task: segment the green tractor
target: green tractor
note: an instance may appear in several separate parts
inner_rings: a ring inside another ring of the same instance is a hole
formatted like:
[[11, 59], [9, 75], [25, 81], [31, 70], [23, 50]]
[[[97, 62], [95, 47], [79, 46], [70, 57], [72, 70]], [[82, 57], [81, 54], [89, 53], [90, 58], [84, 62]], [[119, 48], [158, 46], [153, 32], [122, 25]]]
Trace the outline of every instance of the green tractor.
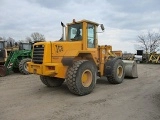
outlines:
[[2, 77], [7, 75], [10, 74], [11, 70], [12, 71], [16, 73], [19, 72], [25, 75], [29, 74], [28, 70], [27, 69], [27, 65], [26, 63], [30, 61], [31, 61], [32, 47], [33, 43], [20, 43], [19, 46], [19, 50], [11, 51], [7, 59], [4, 64], [5, 65], [1, 65], [0, 68], [0, 76], [2, 76]]

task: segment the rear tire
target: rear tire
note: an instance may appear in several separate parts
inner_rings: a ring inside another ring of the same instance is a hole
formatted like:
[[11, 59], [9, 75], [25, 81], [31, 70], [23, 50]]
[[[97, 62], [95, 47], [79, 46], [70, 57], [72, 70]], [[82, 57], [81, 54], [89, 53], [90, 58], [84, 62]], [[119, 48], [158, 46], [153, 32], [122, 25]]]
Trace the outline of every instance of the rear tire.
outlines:
[[19, 70], [22, 74], [26, 75], [30, 74], [27, 69], [27, 62], [30, 62], [32, 60], [29, 58], [24, 58], [26, 59], [22, 59], [19, 64]]
[[44, 84], [49, 87], [58, 87], [62, 85], [64, 81], [64, 79], [60, 78], [51, 77], [47, 76], [42, 76], [41, 74], [40, 78], [43, 84]]
[[123, 82], [125, 74], [124, 64], [122, 60], [120, 59], [114, 59], [116, 60], [111, 60], [106, 63], [105, 66], [105, 75], [110, 83], [115, 84], [119, 84]]
[[68, 68], [66, 80], [67, 86], [72, 93], [78, 95], [86, 95], [92, 92], [95, 86], [96, 82], [96, 70], [97, 72], [95, 65], [91, 62], [87, 60], [78, 60], [80, 61], [76, 61], [73, 65], [73, 66]]

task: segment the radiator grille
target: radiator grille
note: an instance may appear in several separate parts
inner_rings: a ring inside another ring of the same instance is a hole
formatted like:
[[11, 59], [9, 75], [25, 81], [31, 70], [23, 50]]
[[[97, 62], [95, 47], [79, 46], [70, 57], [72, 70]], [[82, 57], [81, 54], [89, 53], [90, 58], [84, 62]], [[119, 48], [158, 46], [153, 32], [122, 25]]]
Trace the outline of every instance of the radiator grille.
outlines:
[[33, 53], [33, 57], [32, 61], [37, 64], [42, 64], [43, 63], [44, 49], [44, 45], [36, 45], [35, 44]]

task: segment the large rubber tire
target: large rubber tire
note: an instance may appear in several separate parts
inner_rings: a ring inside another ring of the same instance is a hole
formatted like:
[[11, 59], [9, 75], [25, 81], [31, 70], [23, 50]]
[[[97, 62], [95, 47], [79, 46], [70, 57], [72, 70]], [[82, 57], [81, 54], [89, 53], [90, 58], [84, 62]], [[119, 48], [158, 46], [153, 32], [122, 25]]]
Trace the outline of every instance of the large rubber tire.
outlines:
[[19, 70], [22, 74], [26, 75], [30, 74], [27, 69], [27, 62], [30, 62], [32, 60], [29, 58], [24, 58], [26, 59], [22, 59], [19, 64]]
[[116, 60], [111, 60], [106, 63], [105, 64], [105, 68], [104, 72], [105, 70], [105, 75], [110, 83], [115, 84], [119, 84], [123, 82], [125, 74], [125, 69], [123, 61], [120, 59], [114, 59]]
[[41, 74], [40, 79], [42, 82], [44, 84], [49, 87], [58, 87], [62, 85], [64, 81], [64, 79], [60, 78], [51, 77], [47, 76], [42, 76]]
[[7, 75], [8, 74], [7, 69], [4, 65], [0, 65], [0, 76], [3, 77]]
[[94, 64], [91, 62], [87, 60], [78, 60], [80, 61], [76, 61], [73, 65], [73, 66], [68, 68], [67, 73], [66, 80], [67, 86], [72, 93], [78, 95], [83, 96], [81, 95], [86, 95], [92, 92], [95, 86], [96, 82], [96, 72], [97, 70]]

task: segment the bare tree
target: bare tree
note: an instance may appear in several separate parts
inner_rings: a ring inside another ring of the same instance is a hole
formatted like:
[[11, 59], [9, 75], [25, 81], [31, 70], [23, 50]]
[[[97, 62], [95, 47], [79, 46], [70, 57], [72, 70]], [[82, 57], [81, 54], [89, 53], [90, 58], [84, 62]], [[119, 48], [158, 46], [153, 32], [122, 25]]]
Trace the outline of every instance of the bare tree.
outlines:
[[0, 40], [5, 41], [6, 41], [6, 38], [4, 37], [0, 37]]
[[[19, 40], [18, 43], [24, 43], [25, 41], [26, 40]], [[26, 41], [26, 42], [27, 42], [28, 41]]]
[[24, 43], [28, 41], [23, 40], [19, 40], [15, 42], [15, 46], [18, 46], [20, 43]]
[[140, 49], [143, 49], [146, 53], [150, 53], [159, 51], [160, 49], [159, 50], [160, 44], [160, 34], [158, 33], [153, 32], [152, 34], [152, 32], [148, 32], [148, 34], [146, 35], [139, 35], [138, 38], [138, 43], [140, 43]]
[[35, 41], [45, 41], [45, 39], [44, 35], [41, 34], [37, 32], [34, 33], [33, 34], [32, 32], [31, 37], [26, 37], [26, 41], [28, 42]]
[[13, 38], [9, 37], [7, 40], [7, 46], [10, 47], [14, 46], [15, 40]]
[[28, 42], [32, 42], [32, 39], [30, 37], [26, 37], [26, 40], [24, 41]]

